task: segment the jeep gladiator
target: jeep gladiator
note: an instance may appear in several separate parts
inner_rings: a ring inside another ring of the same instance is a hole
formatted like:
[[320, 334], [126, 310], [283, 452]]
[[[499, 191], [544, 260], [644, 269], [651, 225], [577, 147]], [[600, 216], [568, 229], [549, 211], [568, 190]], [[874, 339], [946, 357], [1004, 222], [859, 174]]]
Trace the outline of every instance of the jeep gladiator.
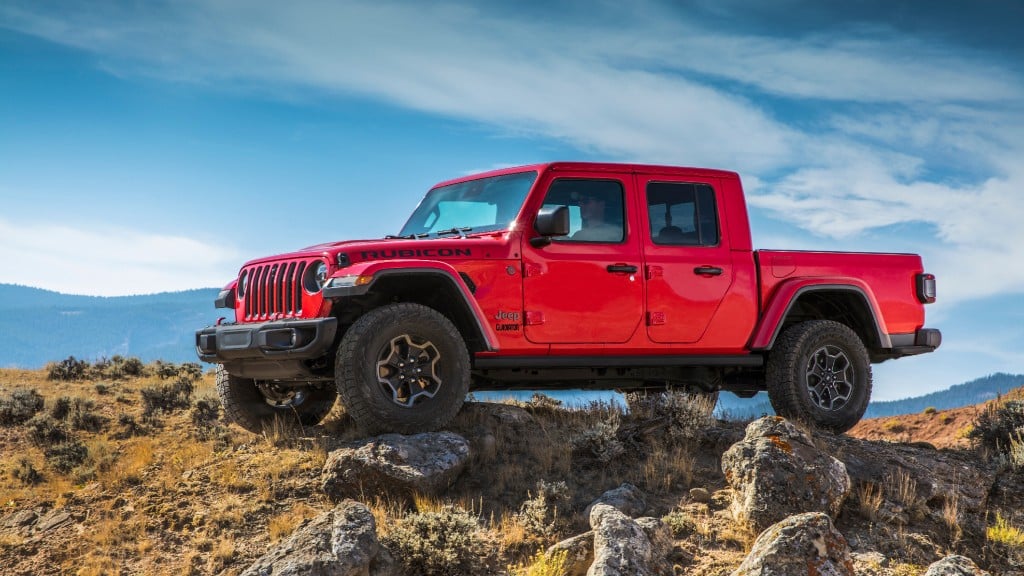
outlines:
[[234, 320], [196, 331], [196, 351], [203, 361], [218, 363], [217, 387], [229, 419], [254, 432], [278, 415], [296, 416], [304, 426], [316, 424], [329, 413], [338, 396], [359, 427], [368, 433], [428, 431], [447, 425], [471, 390], [580, 388], [584, 389], [730, 391], [745, 397], [765, 389], [776, 412], [836, 432], [846, 431], [860, 420], [871, 397], [871, 363], [934, 351], [942, 341], [939, 330], [924, 327], [924, 305], [936, 300], [935, 276], [925, 273], [918, 255], [754, 250], [740, 178], [734, 171], [626, 164], [558, 162], [497, 170], [443, 182], [429, 190], [398, 234], [375, 240], [333, 242], [248, 262], [217, 297], [216, 306], [234, 310]]

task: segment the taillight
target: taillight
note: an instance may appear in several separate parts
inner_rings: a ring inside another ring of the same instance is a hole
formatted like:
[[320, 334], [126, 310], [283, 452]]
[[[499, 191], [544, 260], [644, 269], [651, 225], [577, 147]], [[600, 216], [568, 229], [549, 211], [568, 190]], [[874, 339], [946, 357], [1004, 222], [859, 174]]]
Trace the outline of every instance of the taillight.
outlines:
[[916, 287], [917, 293], [917, 298], [923, 303], [933, 303], [936, 299], [936, 280], [934, 275], [925, 273], [917, 275]]

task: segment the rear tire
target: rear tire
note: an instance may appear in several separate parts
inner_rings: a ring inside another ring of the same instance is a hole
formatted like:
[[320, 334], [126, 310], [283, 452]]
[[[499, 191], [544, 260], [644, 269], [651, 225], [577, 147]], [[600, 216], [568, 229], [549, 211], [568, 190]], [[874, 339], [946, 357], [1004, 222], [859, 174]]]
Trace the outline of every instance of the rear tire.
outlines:
[[216, 387], [227, 418], [250, 432], [260, 433], [277, 418], [294, 421], [304, 426], [312, 426], [317, 424], [330, 412], [337, 398], [337, 391], [328, 384], [319, 386], [311, 385], [292, 387], [276, 387], [268, 383], [257, 384], [253, 379], [243, 378], [229, 374], [222, 366], [218, 366], [216, 373]]
[[398, 303], [374, 309], [358, 319], [345, 333], [338, 350], [335, 373], [338, 390], [346, 410], [364, 433], [371, 434], [394, 432], [406, 434], [433, 431], [449, 423], [462, 406], [470, 385], [470, 360], [464, 341], [454, 324], [440, 312], [420, 304]]
[[847, 326], [838, 322], [826, 320], [813, 320], [794, 325], [783, 332], [768, 357], [766, 375], [769, 398], [776, 413], [781, 416], [802, 421], [821, 429], [841, 434], [856, 425], [865, 412], [871, 395], [872, 379], [870, 363], [866, 348], [857, 334]]

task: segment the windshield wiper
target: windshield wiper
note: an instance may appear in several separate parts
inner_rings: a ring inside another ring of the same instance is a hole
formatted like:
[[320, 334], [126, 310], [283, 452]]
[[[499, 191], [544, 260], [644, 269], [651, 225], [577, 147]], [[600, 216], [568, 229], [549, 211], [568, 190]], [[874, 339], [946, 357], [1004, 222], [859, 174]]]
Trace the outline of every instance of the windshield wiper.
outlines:
[[383, 238], [388, 239], [412, 239], [417, 240], [421, 238], [425, 238], [429, 236], [429, 233], [423, 233], [417, 234], [413, 234], [403, 235], [387, 235]]
[[472, 230], [472, 227], [452, 227], [454, 228], [438, 231], [434, 233], [438, 236], [448, 234], [457, 234], [461, 237], [465, 237], [464, 233]]

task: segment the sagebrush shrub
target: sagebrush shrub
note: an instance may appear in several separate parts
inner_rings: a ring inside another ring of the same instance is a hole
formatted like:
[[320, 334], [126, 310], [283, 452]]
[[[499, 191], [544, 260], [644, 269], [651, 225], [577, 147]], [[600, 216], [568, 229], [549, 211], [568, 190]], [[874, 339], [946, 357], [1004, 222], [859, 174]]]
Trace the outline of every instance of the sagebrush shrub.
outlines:
[[35, 389], [16, 389], [8, 396], [0, 397], [0, 425], [17, 425], [27, 421], [44, 407], [44, 399]]
[[161, 360], [156, 360], [153, 364], [153, 373], [159, 378], [163, 380], [177, 376], [179, 368], [177, 364], [165, 362]]
[[37, 470], [32, 462], [27, 458], [23, 457], [19, 459], [17, 466], [12, 470], [12, 476], [16, 479], [27, 485], [33, 485], [41, 483], [43, 479], [43, 475]]
[[58, 420], [47, 414], [37, 414], [26, 423], [30, 439], [39, 446], [44, 447], [53, 445], [67, 441], [71, 437], [63, 421]]
[[207, 440], [217, 438], [221, 438], [226, 434], [227, 430], [220, 420], [221, 406], [219, 399], [216, 397], [204, 397], [197, 400], [193, 406], [191, 412], [191, 419], [195, 428], [194, 433], [197, 439], [202, 440]]
[[631, 418], [642, 421], [663, 421], [670, 439], [677, 442], [689, 441], [699, 437], [713, 423], [712, 414], [717, 395], [702, 393], [692, 393], [676, 390], [668, 390], [664, 392], [654, 393], [639, 392], [626, 394], [626, 398]]
[[85, 378], [90, 367], [89, 363], [85, 361], [76, 359], [74, 356], [70, 356], [62, 361], [47, 364], [47, 379], [53, 381], [69, 381], [80, 380]]
[[452, 506], [446, 506], [439, 511], [411, 514], [398, 521], [383, 541], [385, 545], [411, 573], [427, 576], [457, 576], [482, 572], [485, 550], [477, 518], [463, 509]]
[[569, 504], [569, 488], [565, 481], [548, 482], [540, 479], [537, 484], [534, 494], [527, 500], [523, 502], [517, 515], [520, 523], [528, 536], [543, 540], [547, 540], [555, 537], [562, 527], [562, 513]]
[[93, 375], [97, 377], [103, 377], [116, 380], [132, 377], [139, 377], [145, 375], [145, 366], [139, 358], [135, 357], [125, 357], [116, 355], [109, 359], [102, 358], [94, 363], [92, 370]]
[[127, 414], [121, 414], [118, 419], [118, 424], [120, 429], [113, 434], [113, 438], [123, 440], [132, 437], [148, 435], [149, 429], [137, 422], [133, 415]]
[[612, 412], [608, 415], [608, 419], [594, 422], [590, 426], [575, 433], [571, 438], [571, 442], [574, 455], [586, 458], [593, 458], [602, 463], [609, 463], [625, 453], [625, 446], [618, 437], [620, 419], [617, 413]]
[[95, 412], [96, 406], [92, 400], [80, 398], [72, 398], [64, 396], [57, 399], [51, 408], [50, 415], [56, 420], [64, 420], [73, 430], [83, 430], [95, 432], [100, 431], [106, 423], [106, 419]]
[[1024, 401], [1014, 401], [1006, 402], [998, 406], [990, 405], [979, 415], [968, 437], [984, 448], [1003, 454], [1009, 453], [1012, 441], [1024, 435]]
[[66, 473], [83, 463], [88, 458], [88, 450], [85, 445], [76, 439], [73, 439], [45, 449], [44, 454], [48, 463], [59, 472]]
[[554, 410], [561, 408], [563, 404], [562, 401], [539, 392], [534, 392], [526, 404], [526, 408]]
[[143, 402], [143, 415], [149, 419], [160, 413], [165, 413], [188, 408], [191, 402], [191, 395], [193, 391], [193, 381], [187, 378], [179, 376], [173, 384], [164, 384], [143, 388], [140, 392]]

